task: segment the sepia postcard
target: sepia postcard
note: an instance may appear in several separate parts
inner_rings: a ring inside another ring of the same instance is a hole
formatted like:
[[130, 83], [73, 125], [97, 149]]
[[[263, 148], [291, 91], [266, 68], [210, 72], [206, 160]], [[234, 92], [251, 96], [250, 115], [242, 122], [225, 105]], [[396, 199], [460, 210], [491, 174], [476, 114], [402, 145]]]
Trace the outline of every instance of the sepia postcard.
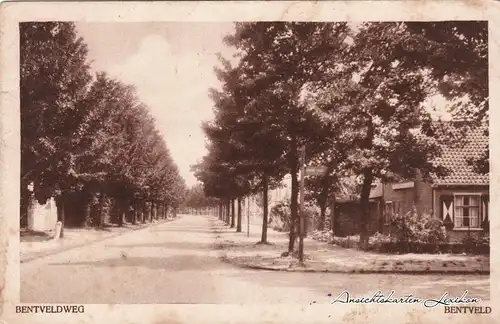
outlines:
[[289, 323], [496, 323], [499, 318], [497, 212], [500, 205], [496, 168], [498, 131], [499, 77], [500, 4], [495, 1], [414, 1], [308, 1], [2, 2], [0, 10], [0, 324], [29, 323]]

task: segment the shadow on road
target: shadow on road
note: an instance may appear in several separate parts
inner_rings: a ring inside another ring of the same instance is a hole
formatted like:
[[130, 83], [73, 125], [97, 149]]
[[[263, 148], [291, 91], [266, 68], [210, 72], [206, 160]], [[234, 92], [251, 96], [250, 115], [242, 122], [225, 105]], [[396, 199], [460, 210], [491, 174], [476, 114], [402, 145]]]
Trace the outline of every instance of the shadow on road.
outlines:
[[176, 249], [199, 250], [214, 250], [214, 243], [192, 242], [177, 242], [167, 241], [169, 242], [155, 243], [151, 242], [151, 243], [127, 244], [106, 245], [108, 247], [125, 248], [151, 248], [149, 247], [155, 248]]
[[220, 261], [217, 257], [205, 256], [183, 255], [176, 255], [174, 256], [166, 257], [162, 258], [158, 257], [127, 257], [108, 259], [90, 262], [75, 262], [53, 263], [47, 264], [50, 266], [80, 266], [121, 268], [119, 267], [146, 267], [152, 269], [175, 271], [193, 271], [205, 270], [209, 271], [226, 268], [230, 267], [230, 266]]
[[150, 230], [153, 232], [183, 232], [202, 233], [208, 233], [206, 234], [214, 233], [214, 230], [209, 229], [205, 228], [196, 228], [182, 227], [174, 228], [170, 227], [167, 227], [163, 228], [155, 228]]

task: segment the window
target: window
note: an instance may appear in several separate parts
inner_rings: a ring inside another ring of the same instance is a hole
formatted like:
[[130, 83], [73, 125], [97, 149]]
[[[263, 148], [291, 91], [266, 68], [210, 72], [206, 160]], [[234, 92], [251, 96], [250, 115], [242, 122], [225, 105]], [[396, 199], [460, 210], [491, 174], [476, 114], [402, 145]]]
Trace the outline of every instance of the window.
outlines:
[[454, 228], [480, 228], [482, 220], [481, 218], [480, 207], [481, 195], [455, 195], [454, 200], [455, 209], [454, 214]]
[[394, 206], [392, 202], [393, 201], [388, 201], [385, 203], [384, 220], [384, 224], [389, 224], [391, 221], [392, 217], [394, 213]]
[[401, 216], [401, 202], [399, 201], [397, 201], [393, 203], [393, 209], [392, 207], [393, 212], [393, 215]]

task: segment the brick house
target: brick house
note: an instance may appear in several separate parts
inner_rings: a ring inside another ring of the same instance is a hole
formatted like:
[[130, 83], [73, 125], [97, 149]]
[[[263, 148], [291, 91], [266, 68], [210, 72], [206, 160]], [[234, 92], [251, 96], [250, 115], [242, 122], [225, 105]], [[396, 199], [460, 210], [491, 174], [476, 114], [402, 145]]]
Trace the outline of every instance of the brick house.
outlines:
[[[431, 182], [426, 182], [419, 176], [412, 180], [396, 183], [373, 183], [370, 196], [371, 206], [371, 216], [368, 230], [372, 233], [379, 232], [386, 233], [390, 232], [390, 221], [392, 216], [396, 214], [403, 215], [415, 208], [419, 215], [426, 213], [445, 221], [453, 223], [453, 229], [449, 230], [450, 240], [459, 241], [467, 234], [478, 236], [483, 234], [483, 222], [489, 220], [489, 174], [477, 174], [468, 162], [469, 158], [476, 158], [481, 156], [488, 144], [488, 136], [484, 134], [484, 127], [479, 127], [466, 135], [464, 147], [443, 147], [442, 155], [436, 162], [452, 171], [445, 178], [433, 178]], [[358, 201], [341, 199], [335, 203], [333, 217], [335, 234], [341, 236], [359, 233], [356, 225], [359, 213], [359, 205]]]

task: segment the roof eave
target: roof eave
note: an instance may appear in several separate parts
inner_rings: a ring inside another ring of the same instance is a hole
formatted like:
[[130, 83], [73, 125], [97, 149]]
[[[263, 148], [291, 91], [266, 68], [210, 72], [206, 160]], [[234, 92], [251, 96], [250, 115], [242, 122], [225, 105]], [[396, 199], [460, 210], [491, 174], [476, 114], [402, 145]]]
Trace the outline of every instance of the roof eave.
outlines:
[[454, 187], [463, 186], [480, 186], [489, 187], [489, 183], [486, 184], [482, 183], [441, 183], [437, 184], [432, 184], [431, 186], [432, 188], [445, 187]]

